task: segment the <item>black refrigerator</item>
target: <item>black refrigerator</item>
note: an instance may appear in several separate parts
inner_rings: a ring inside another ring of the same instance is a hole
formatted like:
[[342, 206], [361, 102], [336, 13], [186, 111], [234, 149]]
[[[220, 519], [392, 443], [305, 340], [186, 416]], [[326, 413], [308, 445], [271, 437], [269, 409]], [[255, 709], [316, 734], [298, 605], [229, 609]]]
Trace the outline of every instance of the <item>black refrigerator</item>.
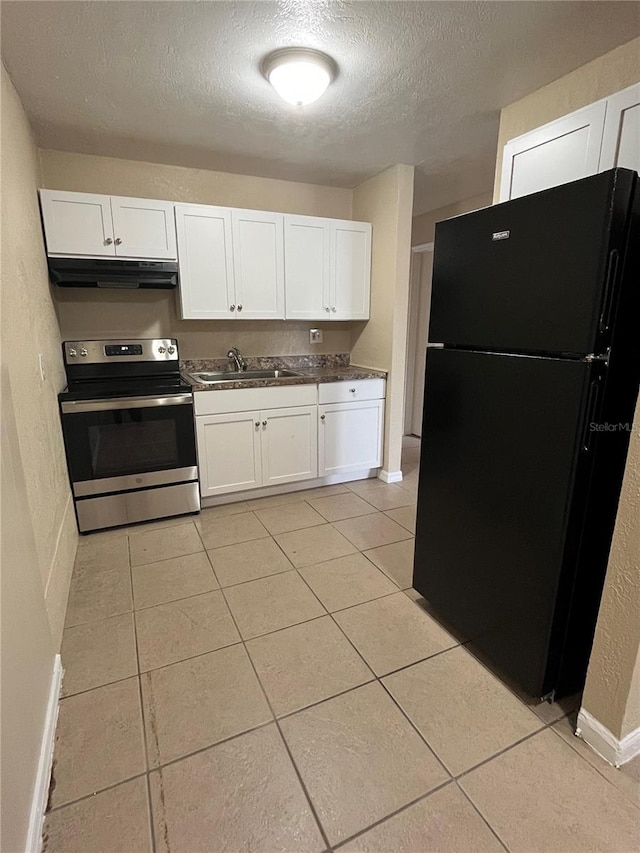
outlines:
[[617, 169], [436, 224], [431, 312], [427, 355], [413, 586], [493, 667], [533, 696], [562, 696], [583, 687], [604, 581], [640, 379], [640, 191], [637, 173]]

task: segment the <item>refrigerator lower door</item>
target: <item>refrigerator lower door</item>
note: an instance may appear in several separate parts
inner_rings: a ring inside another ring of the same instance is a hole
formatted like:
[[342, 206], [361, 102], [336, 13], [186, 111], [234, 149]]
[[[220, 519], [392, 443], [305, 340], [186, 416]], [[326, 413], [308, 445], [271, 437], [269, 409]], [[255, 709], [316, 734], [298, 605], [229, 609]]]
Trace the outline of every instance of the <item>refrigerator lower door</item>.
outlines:
[[567, 556], [578, 551], [569, 538], [579, 537], [580, 504], [586, 501], [585, 477], [579, 474], [588, 436], [586, 408], [594, 403], [590, 365], [580, 361], [436, 349], [428, 352], [427, 362], [414, 573], [414, 586], [456, 629], [501, 670], [534, 697], [554, 690], [576, 570]]

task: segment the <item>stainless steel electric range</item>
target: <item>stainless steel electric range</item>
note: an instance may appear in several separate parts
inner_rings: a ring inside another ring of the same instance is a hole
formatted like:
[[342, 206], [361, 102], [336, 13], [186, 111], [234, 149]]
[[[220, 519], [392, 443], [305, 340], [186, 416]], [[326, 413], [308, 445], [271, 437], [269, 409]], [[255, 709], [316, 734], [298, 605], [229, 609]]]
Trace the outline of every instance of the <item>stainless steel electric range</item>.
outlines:
[[142, 521], [199, 512], [200, 504], [192, 393], [191, 386], [180, 376], [177, 340], [172, 339], [130, 339], [126, 340], [68, 341], [62, 344], [68, 388], [58, 396], [67, 461], [79, 530], [83, 533]]

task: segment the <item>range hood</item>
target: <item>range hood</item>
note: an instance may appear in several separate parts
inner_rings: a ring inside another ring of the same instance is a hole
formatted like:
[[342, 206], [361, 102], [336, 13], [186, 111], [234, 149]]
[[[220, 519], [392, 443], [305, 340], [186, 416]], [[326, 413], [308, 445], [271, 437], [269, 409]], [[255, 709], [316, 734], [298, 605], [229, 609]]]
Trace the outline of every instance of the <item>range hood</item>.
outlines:
[[164, 289], [175, 288], [178, 283], [178, 265], [176, 261], [159, 261], [108, 259], [62, 258], [49, 256], [48, 265], [52, 282], [62, 287], [94, 287], [110, 289]]

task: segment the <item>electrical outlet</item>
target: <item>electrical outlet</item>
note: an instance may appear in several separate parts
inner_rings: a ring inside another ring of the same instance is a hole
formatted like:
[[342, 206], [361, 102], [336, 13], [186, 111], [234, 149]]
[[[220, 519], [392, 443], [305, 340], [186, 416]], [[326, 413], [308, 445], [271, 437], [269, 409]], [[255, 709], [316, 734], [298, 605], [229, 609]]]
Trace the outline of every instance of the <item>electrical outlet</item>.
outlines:
[[40, 373], [41, 381], [44, 382], [46, 378], [46, 375], [44, 363], [44, 357], [41, 352], [38, 356], [39, 371]]
[[309, 336], [310, 343], [323, 343], [323, 334], [322, 330], [318, 329], [310, 329]]

